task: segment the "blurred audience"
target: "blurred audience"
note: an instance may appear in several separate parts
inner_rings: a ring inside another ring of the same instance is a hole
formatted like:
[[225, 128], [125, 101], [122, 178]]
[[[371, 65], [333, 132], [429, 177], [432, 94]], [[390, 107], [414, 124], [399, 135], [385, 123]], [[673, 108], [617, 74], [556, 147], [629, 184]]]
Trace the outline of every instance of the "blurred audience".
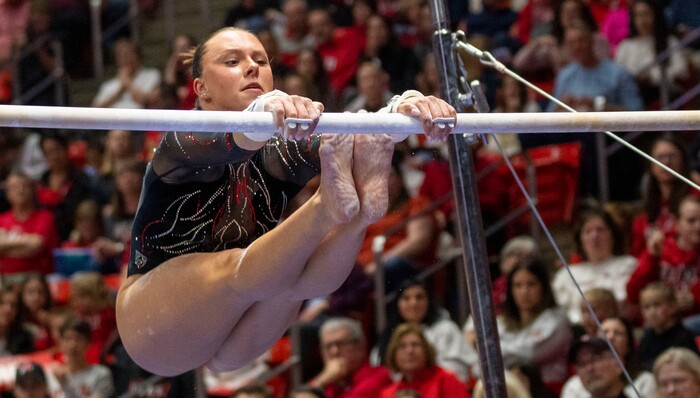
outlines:
[[[632, 226], [632, 235], [631, 254], [637, 257], [642, 255], [647, 245], [647, 240], [659, 231], [666, 237], [672, 237], [675, 233], [675, 220], [674, 213], [678, 208], [680, 202], [691, 190], [689, 186], [656, 164], [648, 162], [648, 168], [643, 180], [642, 194], [643, 210], [634, 218]], [[690, 167], [688, 155], [685, 150], [685, 144], [678, 138], [666, 133], [656, 138], [651, 145], [649, 155], [682, 176], [689, 177]]]
[[[643, 110], [643, 106], [636, 83], [628, 73], [609, 59], [602, 59], [595, 53], [593, 45], [593, 34], [590, 28], [583, 21], [572, 21], [569, 26], [564, 29], [564, 41], [573, 61], [558, 72], [554, 89], [554, 96], [558, 98], [578, 111], [594, 111], [594, 99], [599, 96], [604, 96], [606, 101], [604, 110], [633, 111]], [[558, 108], [554, 103], [550, 103], [548, 110], [552, 111]]]
[[321, 56], [324, 68], [328, 75], [330, 85], [336, 97], [341, 95], [350, 83], [357, 70], [358, 63], [366, 45], [365, 39], [349, 28], [335, 27], [330, 11], [323, 8], [318, 8], [310, 11], [308, 15], [308, 23], [311, 37], [313, 38], [314, 48]]
[[17, 293], [11, 288], [0, 288], [0, 358], [20, 354], [27, 354], [34, 351], [33, 338], [32, 334], [24, 328], [22, 320], [19, 317], [18, 311], [19, 299]]
[[[392, 173], [392, 209], [368, 236], [359, 264], [338, 292], [308, 301], [299, 317], [304, 326], [302, 349], [303, 379], [323, 380], [325, 392], [297, 390], [289, 396], [297, 398], [375, 396], [390, 382], [387, 370], [368, 366], [366, 345], [377, 340], [382, 352], [387, 347], [393, 330], [403, 321], [424, 332], [424, 338], [410, 333], [396, 351], [393, 371], [401, 378], [384, 396], [436, 396], [421, 388], [441, 386], [449, 370], [462, 380], [478, 371], [475, 351], [449, 320], [454, 302], [438, 309], [433, 300], [444, 287], [439, 275], [432, 286], [409, 282], [400, 291], [389, 327], [380, 335], [373, 335], [372, 278], [375, 265], [369, 246], [373, 235], [390, 235], [382, 261], [392, 288], [440, 259], [436, 238], [443, 229], [453, 232], [454, 208], [446, 146], [427, 143], [419, 135], [400, 145], [413, 155]], [[58, 279], [26, 272], [53, 273], [52, 248], [58, 246], [90, 249], [105, 274], [115, 272], [128, 261], [131, 222], [139, 201], [145, 165], [160, 141], [161, 131], [144, 135], [118, 130], [97, 138], [79, 133], [14, 132], [0, 129], [0, 175], [6, 195], [0, 195], [0, 270], [3, 285], [12, 284], [21, 298], [17, 310], [9, 294], [0, 303], [0, 346], [31, 348], [2, 325], [17, 317], [34, 350], [58, 350], [59, 327], [68, 316]], [[700, 59], [692, 42], [689, 51], [672, 51], [670, 60], [649, 68], [649, 61], [700, 24], [700, 12], [696, 0], [631, 0], [616, 0], [483, 0], [476, 0], [468, 18], [465, 4], [451, 3], [452, 25], [466, 21], [466, 34], [476, 44], [542, 87], [553, 92], [578, 110], [635, 110], [657, 106], [665, 73], [673, 98], [688, 84], [689, 61]], [[230, 9], [224, 23], [257, 32], [277, 75], [276, 88], [322, 101], [329, 112], [380, 108], [393, 93], [416, 87], [426, 95], [441, 95], [438, 70], [431, 48], [433, 29], [427, 0], [334, 1], [292, 0], [258, 2], [242, 0]], [[576, 252], [584, 261], [571, 269], [643, 397], [655, 387], [635, 356], [631, 327], [619, 314], [635, 316], [638, 291], [658, 280], [673, 284], [669, 300], [661, 292], [642, 294], [642, 312], [647, 328], [640, 355], [663, 346], [653, 341], [685, 341], [695, 351], [693, 332], [700, 333], [700, 293], [695, 292], [696, 232], [692, 224], [700, 200], [684, 199], [692, 190], [657, 166], [651, 166], [642, 183], [643, 211], [635, 218], [633, 232], [619, 239], [615, 225], [602, 212], [584, 213], [575, 230]], [[500, 273], [492, 284], [505, 363], [527, 383], [532, 397], [551, 397], [566, 377], [565, 353], [572, 329], [553, 302], [550, 286], [574, 321], [574, 341], [598, 335], [597, 326], [561, 269], [551, 284], [544, 273], [520, 268], [520, 263], [532, 261], [537, 243], [529, 239], [504, 246], [505, 240], [525, 231], [515, 228], [488, 241], [490, 253], [500, 251]], [[160, 65], [160, 70], [143, 67], [139, 49], [146, 42], [115, 41], [126, 29], [104, 43], [106, 49], [114, 45], [114, 76], [103, 83], [92, 105], [158, 109], [193, 108], [192, 76], [180, 56], [194, 44], [194, 38], [176, 34], [166, 59], [147, 58], [148, 65]], [[0, 71], [8, 66], [12, 54], [43, 35], [56, 35], [63, 47], [67, 71], [73, 79], [90, 77], [89, 8], [84, 0], [6, 0], [0, 3]], [[151, 377], [129, 358], [115, 331], [111, 294], [99, 274], [74, 275], [71, 309], [90, 322], [92, 343], [87, 350], [88, 362], [107, 361], [116, 383], [114, 394], [139, 394], [156, 388], [172, 397], [194, 397], [194, 372], [148, 384]], [[537, 112], [539, 98], [515, 80], [467, 65], [471, 79], [479, 79], [497, 112]], [[563, 390], [562, 397], [591, 397], [612, 393], [630, 397], [630, 387], [618, 391], [620, 379], [602, 351], [575, 367], [574, 388]], [[539, 144], [575, 139], [585, 141], [581, 197], [597, 194], [591, 135], [568, 134], [564, 137], [521, 135], [522, 141], [499, 135], [508, 155]], [[57, 58], [49, 41], [19, 63], [20, 92], [51, 74]], [[651, 155], [686, 176], [689, 172], [687, 137], [661, 135], [651, 148]], [[478, 184], [485, 226], [506, 214], [510, 205], [497, 187], [508, 183], [485, 177]], [[626, 161], [621, 168], [610, 162], [611, 198], [636, 200], [641, 167]], [[659, 396], [697, 396], [691, 372], [664, 361]], [[39, 395], [46, 384], [31, 363], [21, 372], [28, 380], [15, 386], [18, 395], [34, 387]], [[125, 13], [126, 0], [105, 1], [102, 22]], [[24, 103], [55, 106], [57, 99], [52, 85]], [[325, 320], [339, 315], [361, 320], [358, 324], [334, 327], [316, 332]], [[10, 100], [12, 76], [0, 73], [0, 102]], [[628, 241], [639, 264], [627, 288], [621, 288], [636, 265], [623, 246]], [[493, 139], [478, 152], [476, 167], [492, 165], [481, 158], [493, 148]], [[629, 73], [607, 60], [622, 38], [616, 59]], [[433, 362], [447, 371], [430, 366], [429, 342], [436, 354]], [[241, 388], [238, 394], [257, 397], [258, 392]], [[139, 0], [151, 12], [156, 1]], [[31, 178], [41, 180], [36, 194]], [[583, 357], [590, 347], [575, 347]], [[625, 184], [614, 181], [618, 171]], [[641, 148], [651, 139], [643, 135]], [[48, 373], [49, 386], [57, 383]]]
[[373, 352], [372, 361], [376, 363], [384, 363], [386, 359], [386, 352], [394, 330], [401, 324], [407, 323], [421, 327], [426, 339], [434, 347], [436, 364], [446, 370], [451, 372], [465, 383], [470, 378], [468, 358], [474, 356], [475, 352], [469, 345], [455, 322], [451, 320], [449, 313], [443, 308], [438, 307], [425, 284], [418, 280], [407, 280], [400, 286], [395, 306], [388, 314], [390, 319], [386, 328], [379, 336], [377, 345]]
[[320, 342], [323, 359], [324, 368], [317, 376], [310, 381], [309, 385], [323, 389], [327, 398], [379, 398], [381, 389], [390, 384], [391, 380], [389, 372], [384, 367], [371, 367], [367, 360], [367, 342], [360, 323], [348, 318], [331, 318], [322, 325], [320, 332]]
[[276, 41], [279, 51], [279, 56], [283, 64], [287, 67], [293, 67], [296, 61], [297, 56], [302, 49], [309, 48], [313, 45], [313, 39], [309, 34], [310, 29], [308, 19], [309, 7], [307, 1], [303, 0], [283, 0], [281, 6], [281, 13], [274, 10], [268, 10], [268, 17], [270, 20], [270, 30]]
[[[501, 348], [505, 367], [511, 367], [517, 364], [533, 364], [540, 367], [544, 383], [551, 389], [558, 392], [567, 377], [567, 354], [572, 338], [571, 327], [563, 310], [557, 307], [550, 285], [546, 266], [539, 260], [525, 259], [514, 266], [508, 276], [507, 285], [508, 291], [502, 313], [497, 319]], [[468, 339], [475, 347], [476, 341], [473, 323], [471, 319], [464, 327]], [[477, 372], [477, 364], [473, 362], [473, 367]]]
[[522, 44], [526, 44], [539, 36], [551, 33], [553, 21], [555, 17], [555, 6], [556, 2], [553, 0], [528, 0], [525, 5], [518, 14], [517, 25], [517, 37]]
[[251, 0], [241, 0], [229, 9], [222, 26], [229, 27], [236, 27], [256, 33], [263, 29], [267, 26], [267, 21], [265, 17], [266, 10], [271, 7], [273, 1], [267, 0], [259, 1]]
[[415, 390], [424, 398], [434, 398], [449, 397], [458, 398], [469, 397], [467, 386], [452, 373], [437, 365], [435, 349], [428, 341], [423, 333], [421, 326], [414, 324], [405, 323], [398, 326], [393, 333], [388, 345], [385, 361], [388, 368], [398, 375], [399, 379], [382, 390], [381, 398], [393, 398], [398, 390]]
[[45, 277], [39, 274], [31, 274], [22, 283], [19, 287], [18, 318], [22, 321], [23, 327], [31, 333], [33, 337], [33, 343], [35, 351], [42, 351], [56, 344], [51, 335], [49, 320], [49, 312], [53, 307], [53, 301], [50, 289]]
[[662, 398], [688, 398], [700, 396], [700, 357], [692, 351], [681, 348], [673, 348], [666, 351], [658, 357], [654, 365], [653, 372], [656, 380], [657, 390], [657, 397]]
[[93, 364], [100, 363], [100, 356], [108, 342], [112, 340], [116, 331], [116, 316], [113, 301], [103, 279], [99, 273], [91, 272], [82, 272], [72, 275], [70, 282], [70, 305], [73, 312], [80, 320], [86, 322], [89, 328], [88, 343], [85, 354], [87, 362]]
[[373, 281], [363, 270], [360, 264], [355, 264], [350, 274], [342, 285], [335, 291], [328, 296], [315, 298], [306, 301], [298, 316], [300, 347], [304, 354], [301, 359], [302, 373], [302, 380], [308, 380], [320, 372], [323, 366], [322, 361], [322, 354], [320, 349], [319, 330], [324, 322], [333, 317], [348, 317], [360, 320], [364, 327], [368, 328], [374, 323], [371, 314], [367, 314], [367, 307], [372, 304], [372, 296], [374, 285]]
[[37, 207], [35, 182], [20, 172], [11, 172], [5, 182], [6, 196], [10, 206], [10, 210], [0, 214], [0, 273], [7, 284], [20, 282], [26, 273], [38, 272], [46, 275], [54, 271], [54, 265], [51, 250], [59, 245], [59, 238], [55, 228], [53, 213]]
[[688, 62], [682, 51], [673, 51], [668, 58], [659, 64], [654, 64], [656, 58], [667, 49], [678, 45], [678, 40], [669, 33], [666, 26], [666, 22], [661, 4], [655, 0], [634, 0], [629, 9], [630, 30], [629, 37], [620, 43], [615, 53], [615, 62], [622, 66], [635, 77], [642, 97], [647, 108], [659, 108], [660, 91], [664, 89], [676, 96], [682, 91], [677, 81], [687, 78], [688, 72]]
[[146, 169], [146, 165], [142, 162], [136, 161], [132, 161], [121, 164], [115, 171], [115, 185], [116, 189], [112, 195], [110, 203], [104, 207], [103, 213], [105, 220], [105, 234], [104, 239], [98, 239], [96, 246], [98, 258], [102, 261], [109, 258], [122, 257], [117, 259], [118, 269], [123, 268], [128, 262], [129, 248], [131, 236], [131, 230], [141, 194], [142, 184]]
[[299, 51], [293, 71], [303, 78], [310, 98], [320, 101], [326, 105], [326, 109], [337, 112], [335, 100], [332, 95], [328, 75], [323, 65], [323, 59], [319, 53], [311, 49], [304, 49]]
[[644, 334], [641, 339], [638, 348], [639, 360], [643, 369], [651, 370], [655, 360], [665, 350], [672, 347], [683, 347], [691, 350], [697, 354], [698, 348], [694, 334], [684, 327], [678, 316], [678, 304], [672, 288], [662, 283], [656, 282], [649, 285], [642, 290], [640, 297], [640, 304], [645, 326]]
[[13, 396], [17, 398], [50, 398], [48, 383], [46, 374], [43, 368], [38, 363], [32, 362], [23, 362], [18, 365], [15, 374], [14, 384], [12, 390]]
[[72, 224], [76, 209], [79, 203], [93, 195], [91, 182], [85, 173], [71, 163], [69, 156], [69, 148], [70, 140], [64, 135], [50, 132], [46, 132], [41, 135], [40, 143], [41, 149], [49, 169], [41, 176], [37, 192], [38, 203], [43, 207], [52, 211], [55, 219], [56, 230], [61, 241], [68, 239], [72, 228]]
[[[637, 396], [634, 390], [635, 387], [642, 397], [653, 397], [656, 386], [653, 374], [647, 371], [642, 370], [638, 359], [636, 355], [636, 342], [634, 338], [634, 331], [632, 326], [626, 319], [618, 317], [609, 317], [606, 319], [600, 317], [602, 329], [600, 334], [606, 337], [611, 343], [616, 352], [623, 362], [625, 368], [634, 382], [634, 389], [628, 384], [624, 389], [624, 396], [629, 397]], [[593, 398], [591, 394], [582, 384], [581, 378], [577, 373], [567, 380], [562, 390], [561, 396], [568, 398]], [[589, 339], [596, 335], [588, 335]]]
[[653, 282], [658, 281], [668, 284], [673, 290], [680, 315], [685, 316], [697, 314], [700, 307], [700, 284], [698, 267], [700, 244], [700, 226], [698, 222], [700, 218], [700, 197], [689, 195], [682, 199], [678, 206], [675, 236], [667, 237], [660, 231], [656, 231], [647, 239], [647, 248], [639, 259], [639, 265], [631, 276], [627, 285], [628, 297], [632, 303], [638, 302], [643, 288]]
[[[36, 48], [20, 59], [17, 71], [18, 75], [15, 81], [18, 85], [15, 89], [23, 98], [15, 98], [25, 105], [51, 106], [68, 104], [68, 90], [66, 78], [59, 78], [53, 83], [45, 86], [37, 92], [28, 95], [32, 90], [44, 83], [44, 79], [51, 79], [58, 69], [64, 66], [58, 64], [59, 59], [53, 44], [57, 43], [57, 37], [51, 28], [54, 12], [49, 0], [33, 0], [30, 7], [29, 22], [25, 35], [25, 39], [18, 51], [29, 50], [34, 46]], [[49, 39], [37, 47], [35, 41], [47, 38]]]
[[513, 59], [513, 67], [527, 78], [548, 91], [552, 89], [555, 76], [560, 70], [571, 62], [572, 58], [569, 48], [565, 45], [564, 34], [566, 30], [578, 21], [584, 23], [592, 33], [593, 41], [593, 51], [598, 59], [605, 59], [609, 57], [609, 46], [607, 40], [598, 33], [598, 26], [592, 16], [586, 3], [582, 0], [565, 0], [555, 4], [554, 16], [551, 32], [539, 36], [526, 43], [515, 55]]
[[[620, 313], [617, 301], [612, 291], [604, 288], [594, 288], [584, 291], [584, 296], [590, 305], [598, 321], [601, 322], [611, 317], [617, 317]], [[584, 335], [594, 336], [598, 335], [598, 327], [593, 317], [590, 313], [585, 301], [581, 297], [580, 302], [580, 311], [581, 317], [579, 323], [573, 324], [574, 337], [578, 338]]]
[[29, 18], [30, 0], [6, 0], [0, 3], [0, 104], [6, 103], [10, 103], [12, 99], [12, 77], [11, 63], [17, 49], [23, 45], [26, 38], [25, 33], [27, 29]]
[[[505, 380], [506, 398], [532, 398], [532, 396], [518, 376], [506, 369], [504, 374]], [[472, 398], [486, 398], [486, 395], [482, 379], [480, 379], [474, 387], [473, 391]]]
[[[392, 170], [389, 181], [389, 207], [386, 215], [368, 227], [357, 259], [363, 266], [366, 273], [373, 275], [376, 271], [377, 265], [382, 267], [387, 291], [395, 290], [400, 284], [404, 280], [417, 276], [421, 269], [426, 268], [435, 261], [435, 254], [439, 232], [435, 213], [427, 199], [420, 196], [410, 196], [406, 189], [400, 166], [402, 156], [396, 151], [392, 162]], [[381, 256], [381, 264], [376, 263], [372, 249], [374, 238], [383, 235], [387, 238]]]
[[573, 345], [570, 353], [571, 361], [575, 367], [575, 376], [580, 382], [568, 384], [567, 389], [561, 397], [580, 397], [584, 396], [597, 397], [636, 397], [634, 391], [631, 396], [625, 391], [626, 381], [622, 370], [616, 361], [605, 340], [598, 337], [583, 336], [580, 340]]
[[144, 108], [151, 92], [160, 84], [161, 74], [159, 70], [142, 66], [142, 58], [141, 51], [137, 44], [127, 39], [120, 39], [115, 43], [113, 52], [116, 69], [116, 75], [102, 83], [92, 103], [93, 107], [108, 108]]
[[194, 37], [186, 35], [177, 35], [173, 40], [170, 48], [170, 52], [162, 75], [166, 88], [170, 88], [174, 89], [178, 100], [177, 109], [188, 110], [194, 108], [195, 104], [196, 95], [194, 91], [193, 80], [190, 69], [190, 65], [185, 64], [184, 60], [187, 53], [196, 45], [197, 41]]
[[115, 191], [115, 174], [118, 166], [139, 160], [139, 152], [136, 145], [134, 133], [130, 131], [117, 129], [108, 131], [104, 145], [104, 151], [101, 157], [101, 164], [98, 178], [94, 185], [103, 203], [110, 200]]
[[396, 93], [400, 93], [415, 86], [414, 80], [419, 68], [419, 61], [410, 49], [400, 44], [392, 29], [392, 24], [387, 18], [374, 14], [367, 19], [367, 42], [363, 57], [379, 61], [381, 68], [389, 75], [389, 91]]
[[365, 61], [359, 65], [356, 75], [357, 87], [357, 94], [353, 100], [345, 106], [345, 111], [354, 113], [363, 110], [370, 112], [376, 112], [383, 107], [395, 95], [389, 89], [389, 76], [379, 61]]
[[537, 257], [538, 251], [538, 247], [537, 243], [532, 237], [525, 235], [521, 235], [510, 239], [503, 247], [500, 252], [499, 265], [500, 275], [492, 281], [492, 286], [494, 306], [497, 314], [502, 313], [508, 292], [507, 285], [507, 277], [515, 266], [520, 262]]
[[516, 363], [533, 364], [540, 367], [545, 384], [556, 391], [563, 384], [562, 369], [565, 359], [563, 355], [571, 341], [570, 327], [562, 312], [556, 305], [543, 264], [536, 259], [525, 259], [517, 264], [508, 276], [508, 290], [503, 315], [498, 318], [505, 363], [511, 364]]
[[562, 267], [558, 270], [552, 282], [552, 288], [559, 305], [566, 309], [569, 319], [573, 323], [578, 323], [581, 319], [579, 303], [580, 296], [579, 291], [571, 278], [570, 271], [582, 291], [586, 291], [593, 288], [605, 288], [613, 292], [617, 300], [621, 305], [625, 303], [627, 296], [626, 286], [637, 265], [637, 261], [634, 257], [624, 254], [624, 238], [619, 228], [608, 213], [601, 209], [591, 209], [581, 215], [574, 229], [574, 239], [577, 251], [584, 262], [570, 266], [568, 270]]
[[110, 397], [114, 390], [112, 376], [106, 365], [92, 364], [87, 360], [88, 352], [91, 341], [91, 334], [90, 327], [87, 323], [76, 318], [70, 318], [61, 326], [59, 345], [65, 362], [55, 364], [51, 370], [51, 374], [59, 384], [58, 393], [68, 397], [79, 397], [106, 398]]

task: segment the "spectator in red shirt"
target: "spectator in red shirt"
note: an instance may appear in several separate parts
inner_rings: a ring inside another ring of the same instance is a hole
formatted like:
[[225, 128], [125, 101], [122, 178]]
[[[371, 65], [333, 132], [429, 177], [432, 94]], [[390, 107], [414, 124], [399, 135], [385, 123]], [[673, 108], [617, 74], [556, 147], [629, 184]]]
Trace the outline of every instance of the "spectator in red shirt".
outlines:
[[324, 389], [327, 398], [379, 398], [380, 391], [391, 383], [390, 375], [387, 369], [380, 367], [371, 367], [367, 360], [367, 348], [365, 338], [360, 323], [349, 318], [332, 318], [323, 323], [320, 333], [320, 342], [324, 365], [322, 372], [308, 384]]
[[330, 84], [336, 95], [341, 94], [349, 84], [356, 72], [360, 58], [364, 52], [366, 40], [355, 31], [348, 28], [336, 28], [328, 9], [316, 9], [309, 12], [308, 21], [310, 28], [310, 33], [314, 40], [315, 49], [319, 52], [323, 60], [323, 65], [329, 77]]
[[[647, 239], [658, 229], [668, 237], [673, 236], [675, 221], [670, 209], [676, 209], [680, 201], [690, 190], [686, 184], [655, 164], [649, 163], [648, 178], [643, 194], [644, 204], [644, 212], [635, 217], [633, 224], [631, 251], [632, 255], [639, 257], [644, 251]], [[663, 135], [654, 141], [651, 148], [650, 155], [675, 171], [687, 176], [689, 172], [689, 160], [683, 143], [670, 135]]]
[[37, 272], [48, 274], [53, 272], [54, 267], [50, 250], [58, 245], [58, 238], [54, 225], [54, 218], [50, 211], [38, 209], [35, 198], [34, 182], [27, 176], [19, 172], [11, 172], [6, 181], [6, 194], [11, 210], [0, 214], [0, 274], [7, 276], [15, 273], [19, 277], [22, 273]]
[[693, 195], [687, 195], [679, 204], [677, 217], [675, 237], [666, 237], [662, 231], [657, 230], [648, 238], [646, 250], [639, 259], [638, 267], [631, 276], [627, 286], [628, 298], [634, 303], [639, 302], [639, 294], [645, 286], [655, 281], [660, 281], [668, 284], [674, 289], [679, 310], [682, 315], [697, 314], [700, 309], [700, 198]]
[[282, 13], [267, 12], [272, 15], [270, 23], [270, 30], [278, 45], [279, 55], [283, 65], [287, 67], [293, 67], [296, 61], [297, 56], [301, 50], [311, 45], [313, 39], [309, 36], [308, 15], [308, 3], [304, 0], [284, 0], [281, 6]]
[[424, 398], [439, 398], [443, 397], [460, 398], [469, 397], [467, 386], [453, 374], [436, 365], [436, 356], [435, 351], [423, 334], [421, 326], [412, 324], [401, 324], [395, 331], [387, 349], [386, 364], [391, 370], [400, 374], [400, 380], [383, 389], [381, 394], [381, 398], [392, 398], [398, 390], [416, 390]]

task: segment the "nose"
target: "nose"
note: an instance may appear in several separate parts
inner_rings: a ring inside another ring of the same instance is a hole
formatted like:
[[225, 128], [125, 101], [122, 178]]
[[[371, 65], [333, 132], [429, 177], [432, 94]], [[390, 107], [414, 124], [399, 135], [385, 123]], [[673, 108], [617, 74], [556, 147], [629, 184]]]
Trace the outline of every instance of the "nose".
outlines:
[[248, 63], [248, 66], [246, 70], [246, 76], [250, 76], [257, 77], [259, 72], [259, 65], [255, 61], [251, 59]]

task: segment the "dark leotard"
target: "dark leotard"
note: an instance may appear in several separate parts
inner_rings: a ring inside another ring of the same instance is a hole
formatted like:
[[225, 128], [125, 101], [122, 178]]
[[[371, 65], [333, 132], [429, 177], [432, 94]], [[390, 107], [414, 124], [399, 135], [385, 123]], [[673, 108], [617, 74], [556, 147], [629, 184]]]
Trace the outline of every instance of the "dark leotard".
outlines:
[[[166, 134], [146, 172], [139, 206], [132, 229], [129, 275], [145, 273], [171, 258], [190, 253], [219, 251], [234, 248], [245, 248], [257, 238], [276, 226], [289, 200], [300, 191], [307, 182], [320, 172], [319, 146], [321, 136], [315, 135], [305, 141], [289, 141], [275, 137], [268, 141], [264, 147], [256, 151], [246, 151], [235, 145], [232, 133], [170, 133]], [[199, 181], [198, 173], [207, 176], [207, 182]], [[188, 171], [182, 178], [183, 167]]]

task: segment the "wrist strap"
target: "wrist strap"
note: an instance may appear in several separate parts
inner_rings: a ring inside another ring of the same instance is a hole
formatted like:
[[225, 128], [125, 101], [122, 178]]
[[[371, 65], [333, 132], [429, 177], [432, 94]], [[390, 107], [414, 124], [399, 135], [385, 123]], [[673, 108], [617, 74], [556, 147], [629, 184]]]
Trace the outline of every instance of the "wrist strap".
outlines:
[[[390, 113], [397, 113], [398, 107], [404, 100], [415, 97], [424, 98], [423, 94], [416, 90], [408, 90], [400, 95], [396, 95], [389, 101], [388, 106]], [[399, 142], [404, 140], [411, 134], [405, 133], [407, 134], [390, 134], [394, 142]]]
[[[282, 91], [278, 90], [274, 90], [264, 94], [257, 97], [245, 110], [246, 111], [260, 112], [264, 111], [264, 108], [270, 99], [277, 97], [288, 97], [288, 95]], [[278, 131], [273, 131], [269, 133], [253, 133], [243, 132], [243, 135], [249, 139], [256, 142], [263, 142], [267, 141], [275, 135]]]
[[423, 94], [416, 90], [408, 90], [403, 93], [400, 96], [396, 95], [390, 100], [389, 104], [391, 113], [396, 113], [398, 107], [404, 100], [415, 97], [424, 98]]

